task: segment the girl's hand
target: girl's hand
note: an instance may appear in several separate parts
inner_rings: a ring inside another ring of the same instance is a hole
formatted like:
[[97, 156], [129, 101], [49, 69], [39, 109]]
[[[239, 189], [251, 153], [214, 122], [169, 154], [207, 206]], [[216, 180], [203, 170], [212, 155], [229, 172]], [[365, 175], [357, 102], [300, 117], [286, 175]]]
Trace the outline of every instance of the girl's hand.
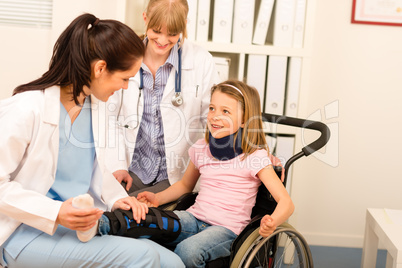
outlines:
[[276, 228], [276, 226], [274, 222], [274, 219], [269, 215], [265, 215], [261, 220], [259, 234], [264, 237], [266, 237], [273, 233]]
[[72, 205], [72, 198], [71, 198], [62, 203], [57, 218], [56, 223], [66, 227], [73, 230], [82, 231], [86, 231], [93, 227], [97, 222], [102, 215], [103, 211], [97, 208], [81, 209], [74, 208]]
[[144, 220], [146, 219], [146, 215], [148, 212], [148, 208], [146, 204], [140, 202], [134, 197], [129, 196], [124, 198], [123, 198], [116, 201], [113, 206], [112, 211], [116, 209], [128, 210], [131, 208], [133, 212], [133, 218], [137, 221], [135, 222], [140, 223], [141, 219]]
[[137, 197], [138, 201], [143, 203], [150, 207], [158, 207], [159, 205], [159, 203], [156, 197], [156, 194], [149, 192], [145, 191], [138, 194]]

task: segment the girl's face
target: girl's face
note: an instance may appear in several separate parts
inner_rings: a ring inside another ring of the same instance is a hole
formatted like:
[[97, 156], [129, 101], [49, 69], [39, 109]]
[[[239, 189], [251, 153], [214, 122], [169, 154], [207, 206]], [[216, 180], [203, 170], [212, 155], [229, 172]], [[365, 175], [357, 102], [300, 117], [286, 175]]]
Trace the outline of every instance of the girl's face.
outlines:
[[219, 91], [215, 91], [211, 97], [209, 108], [209, 112], [207, 118], [207, 125], [209, 130], [214, 138], [221, 138], [232, 134], [238, 131], [239, 127], [244, 127], [243, 118], [243, 113], [241, 105], [236, 99], [226, 94]]
[[91, 78], [90, 89], [89, 93], [93, 95], [100, 100], [106, 102], [114, 93], [116, 91], [122, 88], [127, 90], [129, 78], [135, 76], [141, 66], [142, 58], [133, 63], [130, 69], [125, 71], [121, 71], [109, 72], [106, 67], [106, 64], [103, 65], [104, 61], [98, 61], [93, 64], [93, 73]]
[[149, 49], [156, 55], [157, 55], [168, 58], [170, 51], [173, 47], [178, 41], [180, 37], [180, 33], [168, 33], [166, 25], [162, 25], [161, 29], [148, 29], [146, 35], [147, 33], [148, 40], [147, 49]]

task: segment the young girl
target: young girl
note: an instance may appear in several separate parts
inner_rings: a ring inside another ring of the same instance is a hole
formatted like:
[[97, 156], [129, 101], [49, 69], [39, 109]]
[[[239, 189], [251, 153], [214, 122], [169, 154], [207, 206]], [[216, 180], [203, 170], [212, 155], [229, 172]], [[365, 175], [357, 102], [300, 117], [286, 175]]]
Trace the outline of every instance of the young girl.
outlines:
[[[144, 218], [148, 208], [127, 194], [111, 173], [106, 170], [104, 162], [104, 152], [99, 144], [105, 144], [106, 132], [100, 122], [104, 122], [104, 114], [99, 110], [113, 93], [122, 88], [127, 88], [128, 80], [138, 72], [145, 50], [141, 39], [127, 26], [115, 20], [101, 20], [90, 14], [83, 14], [75, 19], [62, 33], [55, 44], [48, 71], [39, 78], [16, 88], [13, 96], [0, 102], [0, 195], [0, 266], [7, 267], [96, 267], [183, 267], [181, 260], [173, 253], [152, 241], [113, 236], [98, 236], [86, 243], [79, 242], [75, 231], [82, 232], [90, 230], [102, 216], [103, 210], [130, 209], [138, 222]], [[72, 197], [89, 192], [95, 200], [95, 206], [91, 208], [77, 209]]]
[[[187, 34], [186, 26], [189, 7], [186, 0], [150, 0], [143, 14], [146, 29], [144, 43], [146, 47], [143, 63], [139, 72], [134, 78], [130, 79], [128, 90], [117, 93], [110, 99], [120, 111], [117, 123], [111, 123], [113, 133], [118, 125], [120, 146], [108, 154], [109, 167], [119, 182], [127, 182], [126, 188], [131, 195], [135, 196], [140, 191], [145, 191], [157, 192], [165, 189], [182, 177], [189, 161], [187, 152], [190, 146], [203, 136], [205, 125], [205, 118], [207, 114], [211, 87], [219, 82], [219, 78], [212, 55], [202, 48], [186, 40]], [[180, 91], [180, 96], [176, 96], [176, 89]]]
[[175, 252], [180, 256], [187, 267], [204, 267], [206, 262], [230, 255], [230, 246], [233, 241], [249, 222], [259, 186], [263, 182], [278, 203], [273, 215], [266, 215], [262, 218], [260, 226], [260, 234], [265, 237], [269, 235], [293, 213], [294, 206], [286, 190], [274, 171], [268, 155], [268, 149], [262, 127], [259, 95], [255, 89], [239, 81], [227, 81], [217, 85], [212, 88], [205, 139], [201, 139], [189, 149], [190, 163], [182, 179], [164, 191], [156, 194], [145, 192], [139, 194], [137, 199], [151, 206], [156, 206], [176, 200], [182, 195], [193, 190], [198, 180], [200, 180], [200, 190], [194, 205], [186, 211], [174, 211], [179, 216], [182, 226], [182, 231], [179, 237], [173, 242], [176, 246]]

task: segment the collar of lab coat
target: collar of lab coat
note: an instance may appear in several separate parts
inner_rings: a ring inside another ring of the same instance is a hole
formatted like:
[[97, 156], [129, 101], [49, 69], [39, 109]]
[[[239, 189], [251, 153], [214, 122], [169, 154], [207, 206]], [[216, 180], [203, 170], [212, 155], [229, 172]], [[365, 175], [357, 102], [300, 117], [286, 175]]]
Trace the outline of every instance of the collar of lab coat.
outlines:
[[182, 45], [182, 69], [186, 70], [187, 69], [193, 69], [194, 67], [195, 62], [194, 61], [194, 57], [193, 57], [189, 55], [194, 55], [194, 51], [193, 46], [191, 46], [188, 42], [190, 41], [185, 40]]
[[51, 124], [58, 125], [59, 123], [60, 103], [60, 87], [58, 86], [53, 86], [44, 90], [45, 102], [45, 108], [43, 117], [44, 122]]

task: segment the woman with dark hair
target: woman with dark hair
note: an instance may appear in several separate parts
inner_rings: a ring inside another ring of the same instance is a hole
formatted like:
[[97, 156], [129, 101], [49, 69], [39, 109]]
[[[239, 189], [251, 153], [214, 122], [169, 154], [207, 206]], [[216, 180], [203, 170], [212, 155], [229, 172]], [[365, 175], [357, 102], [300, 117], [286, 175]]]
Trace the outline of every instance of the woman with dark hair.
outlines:
[[[89, 13], [76, 18], [59, 37], [54, 47], [49, 69], [41, 78], [15, 88], [13, 97], [0, 101], [0, 187], [0, 265], [7, 267], [28, 267], [34, 264], [39, 267], [113, 267], [117, 266], [134, 267], [184, 267], [179, 258], [173, 253], [149, 240], [106, 235], [93, 237], [89, 242], [84, 233], [97, 228], [104, 210], [124, 209], [133, 211], [134, 219], [138, 222], [145, 218], [148, 208], [134, 198], [128, 197], [126, 192], [110, 173], [105, 168], [104, 152], [101, 146], [105, 144], [106, 136], [104, 113], [100, 111], [105, 102], [117, 90], [127, 88], [129, 78], [138, 73], [145, 51], [142, 41], [129, 27], [115, 20], [100, 20]], [[77, 208], [73, 203], [74, 197], [88, 193], [95, 200], [93, 208]]]

